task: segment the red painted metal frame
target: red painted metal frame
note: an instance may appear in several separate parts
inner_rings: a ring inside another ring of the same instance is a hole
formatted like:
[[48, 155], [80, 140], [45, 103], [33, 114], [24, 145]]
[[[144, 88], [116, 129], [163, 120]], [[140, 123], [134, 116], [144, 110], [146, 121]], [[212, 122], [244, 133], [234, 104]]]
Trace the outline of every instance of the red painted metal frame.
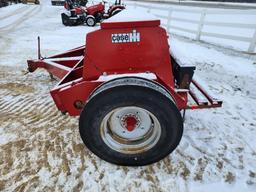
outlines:
[[214, 98], [208, 93], [207, 92], [199, 83], [192, 79], [192, 84], [195, 85], [195, 86], [200, 93], [203, 94], [203, 95], [206, 100], [206, 102], [200, 102], [199, 98], [196, 95], [192, 90], [189, 90], [189, 94], [195, 102], [197, 104], [193, 105], [189, 105], [188, 104], [187, 109], [197, 109], [212, 108], [221, 107], [222, 105], [222, 101], [219, 100]]
[[[200, 109], [205, 108], [220, 107], [222, 102], [215, 99], [208, 94], [196, 81], [192, 80], [192, 84], [196, 87], [209, 102], [201, 104], [192, 90], [180, 90], [176, 89], [169, 52], [168, 37], [165, 30], [159, 26], [160, 22], [153, 20], [138, 24], [138, 22], [128, 22], [121, 24], [122, 28], [119, 28], [115, 25], [111, 23], [102, 24], [102, 29], [87, 34], [86, 40], [87, 44], [83, 46], [67, 51], [67, 52], [36, 60], [28, 60], [28, 68], [31, 73], [38, 68], [43, 68], [53, 75], [62, 80], [51, 90], [51, 94], [58, 109], [63, 112], [67, 112], [72, 116], [79, 115], [83, 106], [93, 91], [104, 82], [99, 80], [99, 77], [103, 75], [123, 74], [132, 73], [132, 74], [149, 72], [155, 74], [157, 78], [156, 81], [165, 87], [170, 93], [174, 99], [179, 110], [184, 109]], [[134, 30], [140, 34], [140, 40], [137, 42], [113, 43], [111, 39], [112, 34], [129, 34]], [[189, 94], [196, 103], [192, 105], [188, 105], [188, 98]], [[82, 105], [77, 107], [77, 103], [82, 103]], [[156, 42], [153, 37], [158, 37]]]

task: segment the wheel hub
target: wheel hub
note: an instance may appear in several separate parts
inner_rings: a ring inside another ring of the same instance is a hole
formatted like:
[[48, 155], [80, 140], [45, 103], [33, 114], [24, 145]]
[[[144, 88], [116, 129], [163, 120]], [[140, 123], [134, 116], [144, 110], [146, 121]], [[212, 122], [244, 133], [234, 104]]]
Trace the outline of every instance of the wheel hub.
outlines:
[[92, 18], [88, 18], [87, 22], [88, 22], [89, 25], [93, 25], [94, 23], [93, 19]]
[[101, 136], [103, 140], [108, 146], [117, 151], [130, 154], [137, 153], [147, 150], [153, 147], [156, 143], [160, 137], [161, 131], [160, 124], [154, 115], [146, 110], [139, 107], [130, 106], [128, 107], [121, 107], [111, 111], [104, 118], [101, 124]]
[[122, 127], [123, 127], [129, 131], [131, 132], [132, 131], [139, 126], [140, 122], [140, 120], [138, 116], [134, 114], [130, 113], [131, 114], [127, 114], [121, 117], [121, 123]]
[[119, 137], [122, 139], [124, 139], [132, 141], [138, 140], [144, 137], [151, 129], [151, 121], [150, 117], [148, 113], [142, 109], [137, 107], [122, 107], [113, 111], [111, 116], [109, 117], [108, 121], [109, 129], [114, 135]]

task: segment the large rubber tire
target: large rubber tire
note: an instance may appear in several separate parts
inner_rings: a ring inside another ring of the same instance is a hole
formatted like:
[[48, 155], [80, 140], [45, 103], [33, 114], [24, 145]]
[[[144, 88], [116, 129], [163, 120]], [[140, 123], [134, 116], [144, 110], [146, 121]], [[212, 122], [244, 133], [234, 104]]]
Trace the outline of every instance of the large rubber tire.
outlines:
[[[183, 131], [183, 122], [180, 113], [175, 104], [172, 100], [170, 95], [167, 95], [163, 88], [158, 85], [147, 80], [143, 80], [131, 78], [125, 78], [118, 82], [112, 82], [103, 86], [94, 93], [89, 100], [82, 111], [79, 122], [79, 128], [81, 137], [86, 146], [95, 154], [99, 157], [113, 164], [129, 166], [141, 166], [157, 162], [172, 152], [178, 145], [181, 139]], [[157, 119], [160, 125], [161, 133], [156, 143], [149, 150], [143, 150], [139, 153], [133, 154], [128, 154], [117, 151], [107, 145], [102, 136], [102, 124], [103, 120], [109, 112], [115, 109], [121, 109], [130, 106], [134, 106], [149, 112], [151, 114]], [[140, 82], [138, 84], [134, 83], [136, 81]]]

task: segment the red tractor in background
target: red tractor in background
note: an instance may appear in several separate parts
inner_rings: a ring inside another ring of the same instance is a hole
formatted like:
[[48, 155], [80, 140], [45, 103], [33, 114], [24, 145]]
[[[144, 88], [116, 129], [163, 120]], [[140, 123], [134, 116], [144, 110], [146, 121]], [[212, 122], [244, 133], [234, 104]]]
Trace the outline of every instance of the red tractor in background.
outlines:
[[80, 25], [86, 23], [87, 26], [95, 26], [95, 24], [100, 22], [105, 19], [109, 18], [118, 13], [124, 9], [125, 9], [125, 6], [121, 4], [121, 0], [116, 0], [114, 4], [110, 6], [108, 10], [106, 12], [105, 10], [105, 6], [106, 2], [104, 1], [99, 3], [95, 5], [89, 6], [89, 7], [77, 5], [71, 0], [66, 0], [64, 7], [69, 11], [68, 15], [67, 13], [62, 13], [61, 15], [62, 19], [62, 23], [66, 26], [73, 26]]

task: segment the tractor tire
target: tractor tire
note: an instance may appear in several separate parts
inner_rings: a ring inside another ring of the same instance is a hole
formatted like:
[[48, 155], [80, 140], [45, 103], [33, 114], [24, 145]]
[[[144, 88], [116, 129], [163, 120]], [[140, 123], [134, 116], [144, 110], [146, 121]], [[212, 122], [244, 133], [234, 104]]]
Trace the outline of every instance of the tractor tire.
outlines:
[[115, 10], [112, 12], [110, 17], [111, 17], [117, 14], [123, 10], [120, 9], [116, 9], [118, 10]]
[[103, 19], [103, 14], [99, 12], [94, 15], [95, 18], [97, 23], [101, 22]]
[[86, 17], [85, 21], [86, 25], [91, 27], [95, 26], [96, 22], [96, 20], [94, 16], [90, 15]]
[[62, 21], [63, 25], [68, 26], [75, 26], [77, 25], [82, 24], [82, 20], [81, 22], [77, 17], [71, 17], [68, 15], [64, 13], [62, 13], [61, 16]]
[[181, 139], [183, 131], [183, 123], [181, 115], [168, 91], [166, 91], [160, 84], [140, 78], [120, 78], [108, 82], [104, 84], [93, 93], [81, 113], [79, 121], [79, 129], [81, 137], [84, 143], [94, 154], [108, 162], [119, 165], [128, 166], [141, 166], [154, 163], [162, 159], [172, 152], [178, 145]]

